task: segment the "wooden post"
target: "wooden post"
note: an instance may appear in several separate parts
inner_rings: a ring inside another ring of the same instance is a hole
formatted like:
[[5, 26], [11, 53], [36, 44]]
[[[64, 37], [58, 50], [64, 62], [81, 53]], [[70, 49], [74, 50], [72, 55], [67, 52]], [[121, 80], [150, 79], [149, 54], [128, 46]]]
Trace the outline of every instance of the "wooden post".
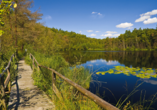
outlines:
[[6, 104], [5, 101], [5, 97], [4, 84], [4, 76], [2, 76], [0, 80], [0, 88], [1, 92], [0, 90], [1, 94], [0, 94], [2, 97], [2, 99], [0, 99], [2, 104], [2, 110], [7, 110]]
[[56, 82], [56, 75], [53, 71], [52, 73], [52, 88], [54, 83], [55, 86]]
[[30, 57], [31, 60], [31, 54], [29, 55]]
[[33, 64], [32, 62], [33, 72], [34, 70], [34, 56], [33, 58]]
[[52, 72], [52, 89], [56, 95], [58, 97], [60, 101], [63, 101], [62, 95], [61, 94], [57, 88], [56, 85], [56, 76], [54, 72]]
[[37, 69], [39, 73], [40, 69], [40, 68], [37, 64]]
[[[10, 94], [11, 88], [11, 82], [9, 77], [9, 79], [8, 88]], [[11, 63], [10, 66], [7, 70], [8, 75], [10, 75], [10, 71]]]

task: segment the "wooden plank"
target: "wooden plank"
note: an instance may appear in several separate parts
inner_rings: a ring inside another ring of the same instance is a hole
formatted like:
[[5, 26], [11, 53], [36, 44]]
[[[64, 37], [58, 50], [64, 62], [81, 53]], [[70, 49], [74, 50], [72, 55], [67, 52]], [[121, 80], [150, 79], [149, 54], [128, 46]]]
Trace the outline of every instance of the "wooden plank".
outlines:
[[31, 55], [32, 57], [35, 61], [37, 64], [38, 65], [39, 64], [33, 55], [30, 53], [30, 57]]
[[7, 74], [8, 72], [7, 78], [5, 80], [4, 84], [4, 88], [6, 88], [10, 80], [10, 73], [8, 69], [7, 70]]
[[33, 59], [33, 63], [32, 64], [33, 70], [34, 72], [34, 67], [35, 69], [34, 64], [34, 57]]
[[56, 84], [56, 75], [53, 71], [52, 74], [52, 84]]
[[[13, 54], [10, 59], [6, 68], [5, 67], [5, 71], [4, 69], [0, 75], [0, 93], [2, 97], [2, 99], [0, 99], [0, 100], [2, 107], [3, 110], [6, 110], [7, 108], [5, 101], [5, 89], [7, 86], [9, 82], [9, 88], [8, 88], [10, 92], [10, 85], [11, 87], [10, 78], [10, 74], [9, 69], [11, 65], [12, 58], [14, 57], [14, 54]], [[8, 75], [7, 73], [7, 77], [4, 82], [4, 77], [3, 76], [6, 71], [7, 71]]]
[[82, 87], [69, 79], [62, 75], [56, 71], [48, 67], [41, 65], [37, 65], [45, 68], [46, 68], [52, 71], [53, 72], [68, 83], [73, 86], [79, 91], [85, 95], [99, 105], [105, 109], [110, 110], [120, 110], [118, 108], [105, 101], [94, 94]]
[[57, 88], [56, 85], [56, 77], [55, 73], [52, 72], [52, 88], [54, 92], [59, 99], [59, 100], [63, 101], [62, 95], [61, 94]]
[[4, 88], [5, 90], [4, 85], [4, 77], [1, 77], [0, 82], [0, 91], [2, 98], [0, 99], [2, 106], [2, 110], [7, 110], [7, 109], [5, 101], [5, 93]]
[[1, 78], [10, 66], [12, 57], [15, 55], [13, 54], [10, 59], [7, 66], [2, 72], [0, 75], [0, 79]]
[[56, 95], [59, 99], [61, 101], [63, 101], [62, 95], [61, 94], [55, 85], [54, 83], [53, 85], [53, 90]]

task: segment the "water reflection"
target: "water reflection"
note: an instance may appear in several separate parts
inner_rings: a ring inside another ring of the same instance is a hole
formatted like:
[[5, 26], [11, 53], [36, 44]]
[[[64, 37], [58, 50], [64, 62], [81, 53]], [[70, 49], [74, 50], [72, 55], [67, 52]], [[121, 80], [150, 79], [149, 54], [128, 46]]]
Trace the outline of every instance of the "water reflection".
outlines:
[[[136, 85], [145, 82], [137, 89], [141, 90], [145, 90], [146, 91], [145, 98], [149, 99], [151, 95], [155, 94], [157, 91], [157, 75], [155, 69], [157, 69], [157, 52], [123, 52], [125, 51], [117, 52], [97, 51], [76, 51], [74, 52], [65, 52], [59, 53], [72, 65], [77, 64], [77, 61], [78, 62], [82, 63], [80, 65], [91, 70], [92, 74], [92, 79], [91, 81], [89, 90], [94, 93], [101, 97], [105, 100], [111, 103], [117, 103], [117, 100], [121, 98], [121, 96], [125, 94], [126, 95], [132, 91]], [[141, 92], [142, 91], [140, 91], [135, 94], [129, 99], [132, 103], [136, 102], [140, 100]], [[116, 72], [111, 71], [115, 66], [128, 67], [121, 70], [120, 70]], [[98, 72], [106, 72], [102, 74], [95, 74]], [[129, 68], [133, 68], [134, 69], [130, 72]], [[157, 109], [155, 105], [153, 107]], [[135, 69], [138, 71], [133, 71]], [[126, 86], [127, 83], [127, 88]]]
[[156, 80], [146, 79], [141, 79], [141, 81], [155, 85], [157, 85], [157, 81]]
[[[58, 53], [61, 54], [66, 60], [67, 61], [71, 64], [76, 64], [76, 62], [80, 61], [82, 64], [88, 62], [88, 61], [95, 62], [95, 60], [100, 59], [98, 60], [102, 59], [102, 62], [106, 62], [107, 60], [108, 64], [114, 63], [111, 61], [119, 62], [120, 64], [124, 64], [126, 66], [141, 67], [145, 67], [149, 68], [149, 67], [153, 68], [157, 68], [157, 52], [129, 52], [121, 51], [117, 52], [113, 51], [112, 52], [106, 51], [72, 51], [68, 52], [62, 52]], [[110, 62], [112, 63], [109, 63]]]

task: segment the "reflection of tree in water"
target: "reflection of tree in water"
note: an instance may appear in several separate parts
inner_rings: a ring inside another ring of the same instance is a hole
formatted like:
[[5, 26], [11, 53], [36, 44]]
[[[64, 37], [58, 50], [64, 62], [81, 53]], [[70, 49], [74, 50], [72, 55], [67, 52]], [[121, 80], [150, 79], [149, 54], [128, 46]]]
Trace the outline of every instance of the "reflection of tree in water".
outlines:
[[103, 59], [107, 61], [111, 60], [116, 61], [118, 61], [120, 63], [125, 65], [125, 66], [142, 67], [153, 68], [157, 68], [157, 52], [150, 52], [146, 51], [136, 52], [127, 52], [129, 51], [114, 52], [92, 51], [74, 51], [72, 52], [67, 52], [62, 54], [63, 56], [66, 60], [67, 61], [71, 64], [75, 64], [76, 62], [76, 58], [79, 59], [81, 59], [81, 63], [86, 63], [87, 61], [99, 59]]

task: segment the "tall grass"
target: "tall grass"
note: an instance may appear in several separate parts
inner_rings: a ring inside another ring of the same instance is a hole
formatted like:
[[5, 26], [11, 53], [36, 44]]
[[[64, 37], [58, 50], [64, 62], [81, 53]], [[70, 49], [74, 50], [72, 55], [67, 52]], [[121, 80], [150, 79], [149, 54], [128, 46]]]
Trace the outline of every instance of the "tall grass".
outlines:
[[[9, 67], [10, 75], [10, 80], [11, 82], [15, 80], [15, 78], [17, 75], [17, 63], [19, 59], [17, 58], [13, 58], [11, 62], [10, 69]], [[6, 56], [1, 56], [0, 63], [0, 75], [2, 72], [8, 64], [9, 60], [10, 60], [11, 54], [10, 57]], [[8, 93], [4, 95], [6, 96], [2, 97], [0, 93], [0, 99], [4, 98], [5, 100], [6, 105], [7, 105], [9, 100], [10, 94]], [[3, 76], [4, 80], [7, 78], [7, 72], [5, 72]], [[3, 109], [3, 104], [2, 106], [0, 102], [0, 110]], [[5, 91], [9, 91], [9, 89], [10, 88], [6, 87]]]
[[[39, 72], [37, 69], [34, 69], [32, 76], [34, 80], [34, 84], [36, 85], [46, 93], [52, 100], [55, 104], [57, 110], [102, 110], [102, 108], [100, 107], [91, 100], [85, 96], [72, 86], [67, 83], [58, 77], [56, 75], [56, 86], [60, 92], [62, 96], [63, 100], [59, 100], [55, 95], [55, 94], [52, 89], [52, 82], [51, 77], [52, 79], [52, 73], [51, 71], [41, 67]], [[82, 67], [78, 67], [74, 66], [75, 67], [70, 68], [68, 63], [64, 60], [64, 58], [58, 55], [46, 56], [42, 54], [38, 53], [33, 53], [33, 54], [39, 63], [40, 64], [51, 68], [55, 70], [64, 75], [64, 76], [78, 84], [87, 89], [89, 89], [89, 88], [91, 77], [89, 70], [86, 69]], [[25, 57], [26, 63], [31, 65], [32, 63], [28, 55]]]
[[152, 107], [151, 107], [153, 103], [155, 103], [157, 99], [156, 94], [157, 96], [157, 93], [152, 96], [152, 98], [146, 100], [145, 98], [146, 94], [146, 90], [144, 94], [143, 95], [143, 90], [141, 90], [141, 92], [140, 97], [139, 95], [140, 100], [136, 102], [131, 102], [130, 99], [135, 93], [139, 91], [138, 89], [140, 85], [141, 86], [144, 82], [141, 83], [137, 85], [137, 82], [139, 81], [137, 81], [133, 90], [124, 98], [125, 95], [122, 95], [119, 100], [118, 100], [116, 105], [119, 109], [124, 110], [156, 110]]
[[[33, 83], [36, 85], [46, 93], [54, 102], [57, 110], [102, 110], [102, 108], [96, 104], [91, 100], [78, 91], [72, 86], [67, 83], [58, 77], [56, 77], [56, 85], [61, 94], [63, 98], [63, 100], [62, 101], [58, 99], [52, 89], [52, 82], [51, 78], [52, 72], [46, 69], [41, 67], [39, 72], [37, 69], [34, 69], [32, 76], [35, 82]], [[64, 58], [58, 55], [46, 56], [42, 54], [33, 52], [33, 54], [39, 63], [40, 64], [51, 68], [57, 71], [62, 74], [66, 77], [70, 79], [76, 83], [87, 89], [89, 88], [89, 86], [91, 78], [91, 73], [86, 69], [82, 67], [78, 67], [74, 66], [73, 67], [69, 67], [69, 65], [64, 59]], [[119, 109], [124, 110], [154, 110], [151, 106], [156, 100], [156, 93], [151, 99], [147, 100], [145, 98], [145, 93], [142, 97], [142, 92], [141, 90], [140, 101], [134, 103], [130, 101], [130, 97], [134, 95], [138, 90], [137, 91], [138, 87], [143, 83], [140, 84], [135, 86], [135, 87], [125, 98], [124, 95], [117, 101], [117, 104], [115, 104]], [[30, 59], [28, 55], [25, 59], [27, 64], [32, 65], [32, 61]]]

